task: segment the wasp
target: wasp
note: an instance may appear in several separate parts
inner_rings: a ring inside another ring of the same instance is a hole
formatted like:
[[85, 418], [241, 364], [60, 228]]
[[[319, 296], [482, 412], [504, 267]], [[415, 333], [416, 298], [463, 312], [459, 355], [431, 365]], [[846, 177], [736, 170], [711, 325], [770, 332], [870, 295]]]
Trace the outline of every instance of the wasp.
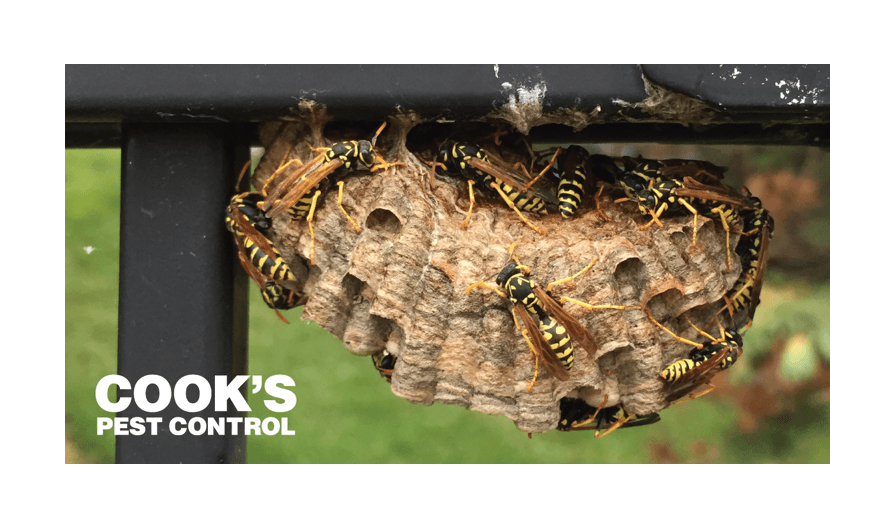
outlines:
[[[672, 191], [679, 199], [688, 198], [693, 202], [699, 214], [708, 217], [714, 217], [720, 220], [726, 233], [727, 255], [727, 269], [731, 269], [730, 258], [730, 232], [743, 233], [735, 228], [742, 221], [738, 210], [751, 210], [755, 208], [755, 203], [737, 194], [722, 184], [708, 185], [700, 182], [689, 176], [685, 176], [679, 188]], [[696, 218], [694, 216], [694, 231], [693, 238], [695, 243]]]
[[[722, 370], [733, 365], [742, 353], [743, 339], [739, 332], [731, 328], [724, 328], [719, 325], [721, 336], [717, 339], [711, 335], [701, 330], [689, 321], [691, 326], [700, 334], [711, 340], [701, 344], [679, 337], [655, 320], [647, 309], [647, 314], [653, 322], [680, 342], [687, 343], [696, 346], [689, 353], [687, 358], [676, 361], [662, 370], [659, 376], [669, 385], [674, 383], [691, 385], [709, 373], [717, 366]], [[708, 389], [695, 394], [690, 394], [690, 399], [694, 399], [712, 391], [715, 387], [708, 381]], [[681, 392], [673, 394], [669, 399], [677, 400], [691, 389], [687, 388]]]
[[[314, 255], [313, 215], [319, 196], [329, 190], [334, 179], [339, 189], [338, 205], [357, 233], [361, 232], [361, 228], [343, 207], [342, 202], [344, 182], [342, 178], [354, 170], [378, 171], [403, 163], [386, 163], [384, 159], [375, 153], [374, 146], [377, 138], [386, 125], [384, 122], [371, 141], [361, 140], [338, 142], [327, 148], [310, 148], [319, 154], [305, 165], [296, 159], [283, 164], [265, 181], [262, 192], [265, 197], [262, 207], [268, 219], [287, 212], [294, 221], [307, 218], [311, 239], [310, 262], [315, 266]], [[278, 181], [276, 180], [296, 163], [299, 167]]]
[[593, 195], [599, 181], [599, 190], [596, 195], [596, 204], [598, 213], [605, 219], [610, 220], [600, 209], [599, 200], [606, 182], [612, 183], [617, 179], [618, 168], [609, 157], [596, 154], [592, 155], [579, 145], [572, 145], [563, 149], [562, 155], [557, 161], [560, 181], [557, 190], [557, 196], [560, 203], [560, 213], [565, 219], [573, 216], [580, 206], [585, 196]]
[[717, 364], [723, 370], [735, 363], [741, 351], [743, 343], [742, 336], [734, 329], [725, 329], [721, 339], [713, 339], [709, 345], [704, 345], [700, 348], [694, 348], [689, 354], [689, 358], [678, 360], [667, 367], [660, 373], [660, 377], [668, 383], [674, 383], [692, 378], [702, 371], [708, 371]]
[[660, 161], [639, 158], [635, 159], [628, 157], [624, 157], [620, 159], [623, 161], [625, 169], [616, 174], [616, 182], [623, 191], [627, 197], [616, 201], [623, 201], [628, 200], [638, 202], [637, 195], [647, 188], [652, 183], [659, 178], [659, 170], [661, 166]]
[[[237, 253], [241, 266], [261, 290], [262, 297], [266, 304], [273, 309], [282, 321], [289, 323], [278, 310], [292, 308], [303, 304], [304, 300], [299, 294], [285, 288], [276, 281], [295, 281], [295, 276], [278, 251], [272, 244], [265, 234], [270, 227], [270, 223], [260, 208], [265, 196], [256, 192], [245, 192], [234, 196], [226, 209], [225, 218], [225, 226], [233, 235], [237, 248]], [[237, 188], [250, 163], [246, 162], [237, 180]]]
[[[663, 165], [660, 161], [638, 158], [623, 157], [625, 170], [617, 175], [616, 182], [626, 194], [626, 198], [620, 198], [615, 202], [634, 201], [642, 215], [651, 217], [651, 221], [639, 229], [644, 230], [654, 223], [662, 227], [659, 217], [665, 212], [676, 213], [686, 209], [695, 215], [697, 211], [684, 199], [680, 199], [673, 191], [684, 186], [682, 182], [676, 179], [664, 177], [661, 172]], [[695, 242], [695, 219], [694, 221], [694, 244]]]
[[[560, 420], [556, 429], [563, 431], [588, 430], [595, 429], [595, 438], [602, 438], [618, 428], [626, 428], [649, 425], [658, 422], [661, 418], [658, 413], [654, 413], [639, 417], [632, 414], [627, 414], [620, 405], [605, 407], [609, 396], [604, 396], [603, 402], [599, 408], [594, 408], [581, 399], [564, 397], [560, 401]], [[605, 427], [606, 431], [601, 432]]]
[[[525, 339], [535, 360], [535, 374], [528, 388], [530, 392], [538, 375], [538, 366], [541, 362], [558, 380], [569, 380], [569, 372], [574, 363], [572, 339], [579, 343], [589, 355], [593, 355], [597, 349], [594, 339], [583, 325], [571, 316], [545, 291], [529, 277], [530, 269], [522, 264], [513, 256], [514, 261], [505, 266], [496, 277], [497, 288], [487, 284], [483, 280], [469, 286], [466, 291], [467, 296], [474, 288], [481, 287], [491, 289], [503, 297], [511, 299], [513, 318], [516, 326]], [[548, 284], [548, 290], [559, 281]]]
[[[448, 140], [441, 145], [436, 161], [432, 165], [429, 184], [433, 183], [435, 166], [441, 166], [448, 175], [465, 177], [468, 183], [470, 200], [470, 206], [466, 218], [461, 226], [465, 228], [469, 223], [474, 203], [473, 185], [492, 188], [523, 221], [527, 225], [538, 233], [544, 234], [523, 215], [520, 210], [541, 214], [547, 214], [546, 203], [542, 198], [529, 193], [520, 175], [512, 170], [520, 166], [525, 172], [525, 167], [518, 163], [512, 168], [504, 166], [502, 162], [489, 158], [488, 154], [477, 145]], [[545, 173], [552, 165], [552, 161], [541, 173]]]
[[768, 261], [768, 245], [774, 229], [774, 219], [763, 206], [759, 198], [754, 196], [749, 198], [750, 203], [754, 208], [744, 216], [744, 228], [752, 228], [741, 237], [736, 250], [741, 259], [743, 271], [725, 298], [726, 307], [717, 313], [721, 313], [726, 309], [729, 313], [732, 321], [735, 313], [748, 307], [748, 320], [750, 325], [757, 307], [760, 301], [760, 294], [763, 282], [763, 275]]
[[397, 362], [397, 356], [390, 354], [387, 350], [383, 350], [372, 355], [372, 359], [374, 366], [383, 378], [391, 384], [391, 378]]

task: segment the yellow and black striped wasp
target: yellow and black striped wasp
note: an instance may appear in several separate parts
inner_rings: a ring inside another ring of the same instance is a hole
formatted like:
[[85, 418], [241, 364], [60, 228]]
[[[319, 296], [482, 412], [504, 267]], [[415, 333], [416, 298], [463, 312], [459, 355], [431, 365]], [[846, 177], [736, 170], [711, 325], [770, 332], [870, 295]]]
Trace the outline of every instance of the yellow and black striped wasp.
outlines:
[[[277, 317], [288, 323], [279, 311], [292, 308], [304, 303], [303, 297], [297, 293], [286, 288], [276, 282], [295, 280], [295, 276], [278, 251], [264, 234], [270, 227], [270, 223], [261, 210], [260, 205], [265, 197], [256, 192], [246, 192], [234, 196], [227, 208], [225, 216], [225, 225], [233, 235], [240, 264], [249, 276], [261, 289], [262, 297], [267, 305], [276, 311]], [[237, 181], [237, 187], [250, 163], [246, 162]]]
[[763, 206], [760, 199], [754, 196], [749, 198], [749, 202], [755, 208], [744, 215], [744, 229], [751, 228], [743, 234], [735, 250], [742, 260], [742, 271], [734, 285], [725, 297], [726, 306], [717, 313], [728, 311], [732, 321], [735, 314], [743, 309], [748, 307], [748, 324], [750, 325], [757, 307], [760, 302], [760, 295], [763, 282], [763, 276], [767, 265], [768, 255], [768, 245], [774, 229], [774, 220]]
[[599, 408], [594, 408], [581, 399], [565, 397], [560, 400], [560, 420], [556, 429], [562, 431], [595, 430], [594, 435], [597, 439], [604, 437], [618, 428], [627, 428], [654, 424], [662, 419], [656, 412], [641, 417], [631, 414], [627, 414], [620, 405], [605, 407], [608, 397], [604, 395], [604, 399]]
[[397, 361], [397, 356], [390, 354], [387, 350], [383, 350], [372, 355], [372, 359], [374, 366], [383, 378], [387, 380], [390, 383]]
[[624, 169], [617, 173], [616, 178], [616, 183], [623, 191], [627, 197], [616, 201], [637, 201], [637, 195], [656, 181], [659, 177], [659, 169], [661, 165], [659, 161], [640, 158], [635, 159], [626, 156], [619, 159], [624, 164]]
[[[642, 215], [651, 217], [650, 221], [639, 229], [645, 230], [655, 223], [661, 227], [660, 218], [664, 212], [675, 213], [688, 210], [696, 216], [697, 212], [685, 199], [680, 199], [673, 191], [684, 186], [678, 179], [663, 177], [661, 173], [663, 166], [661, 161], [639, 158], [635, 159], [624, 157], [625, 170], [617, 176], [617, 183], [627, 196], [615, 202], [634, 201]], [[694, 219], [694, 244], [695, 242], [695, 217]]]
[[661, 227], [660, 217], [665, 213], [690, 213], [694, 215], [692, 243], [696, 243], [697, 221], [699, 216], [718, 218], [727, 234], [727, 268], [731, 270], [730, 244], [729, 240], [731, 232], [738, 232], [735, 227], [741, 222], [738, 210], [752, 208], [748, 201], [728, 188], [720, 182], [726, 169], [704, 161], [675, 159], [659, 161], [624, 158], [627, 170], [618, 177], [618, 182], [628, 197], [616, 201], [632, 200], [636, 203], [642, 215], [651, 217], [650, 221], [639, 228], [647, 230], [654, 222]]
[[668, 400], [676, 400], [690, 392], [690, 385], [708, 383], [709, 388], [695, 394], [690, 394], [690, 399], [694, 399], [711, 391], [715, 387], [709, 382], [701, 379], [711, 373], [717, 365], [719, 370], [724, 370], [733, 365], [742, 353], [743, 339], [739, 332], [734, 329], [719, 326], [722, 335], [717, 339], [701, 330], [690, 322], [691, 326], [700, 334], [710, 339], [709, 342], [699, 344], [679, 337], [656, 321], [649, 312], [647, 312], [651, 320], [677, 340], [696, 346], [689, 353], [687, 358], [680, 359], [663, 369], [659, 376], [668, 384], [686, 385], [689, 387], [671, 395]]
[[[268, 219], [287, 212], [296, 221], [307, 218], [311, 239], [310, 263], [315, 266], [314, 253], [313, 216], [318, 198], [328, 190], [334, 179], [339, 189], [338, 205], [350, 223], [357, 232], [361, 232], [361, 228], [342, 206], [343, 178], [353, 170], [365, 170], [372, 171], [383, 170], [403, 163], [388, 163], [374, 151], [375, 141], [386, 125], [384, 122], [371, 141], [361, 140], [338, 142], [327, 148], [312, 148], [320, 153], [305, 165], [295, 159], [281, 165], [266, 181], [261, 192], [265, 197], [262, 207]], [[299, 165], [297, 169], [277, 181], [292, 165]]]
[[[700, 182], [689, 176], [685, 176], [679, 188], [673, 190], [672, 193], [681, 197], [678, 199], [688, 198], [693, 204], [698, 214], [719, 219], [726, 233], [727, 259], [727, 269], [731, 270], [730, 255], [730, 232], [745, 234], [737, 229], [742, 220], [739, 210], [751, 210], [755, 208], [755, 203], [739, 195], [720, 183], [709, 185]], [[694, 216], [694, 244], [695, 238], [696, 219]]]
[[[545, 199], [536, 195], [527, 188], [526, 183], [537, 181], [537, 178], [525, 178], [515, 170], [520, 169], [527, 175], [527, 169], [520, 163], [508, 168], [503, 162], [491, 157], [481, 148], [475, 144], [446, 140], [440, 147], [430, 175], [430, 185], [434, 182], [434, 170], [438, 165], [450, 176], [467, 178], [471, 206], [461, 227], [466, 228], [470, 220], [474, 203], [473, 185], [477, 185], [482, 188], [492, 188], [512, 210], [516, 212], [525, 224], [540, 234], [544, 234], [524, 216], [520, 210], [541, 214], [547, 214]], [[541, 174], [547, 171], [553, 165], [551, 161]]]
[[[522, 264], [512, 255], [514, 244], [509, 253], [514, 261], [505, 266], [496, 277], [497, 287], [489, 285], [482, 280], [468, 287], [466, 291], [467, 296], [474, 288], [481, 287], [491, 289], [503, 297], [511, 299], [513, 318], [517, 328], [524, 337], [535, 360], [535, 373], [527, 391], [531, 391], [538, 374], [538, 367], [541, 362], [558, 380], [569, 380], [569, 372], [574, 364], [573, 339], [582, 346], [589, 355], [593, 355], [597, 349], [596, 342], [584, 326], [570, 315], [543, 289], [529, 277], [530, 269]], [[571, 277], [548, 284], [548, 290], [554, 285], [575, 278]], [[594, 261], [586, 268], [574, 276], [578, 276], [592, 266]]]
[[557, 193], [561, 215], [565, 218], [570, 218], [575, 214], [585, 198], [595, 194], [597, 212], [605, 219], [610, 220], [600, 209], [599, 201], [605, 184], [615, 182], [620, 172], [611, 158], [596, 154], [592, 155], [580, 145], [572, 145], [563, 149], [556, 162], [559, 181]]

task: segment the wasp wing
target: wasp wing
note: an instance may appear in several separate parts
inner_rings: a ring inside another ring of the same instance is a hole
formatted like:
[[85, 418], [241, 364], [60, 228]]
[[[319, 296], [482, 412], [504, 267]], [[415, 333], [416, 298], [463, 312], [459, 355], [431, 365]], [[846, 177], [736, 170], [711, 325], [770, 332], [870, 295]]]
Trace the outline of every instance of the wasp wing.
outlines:
[[683, 187], [674, 189], [673, 193], [679, 196], [686, 197], [690, 197], [729, 204], [746, 209], [755, 209], [755, 206], [746, 199], [726, 187], [720, 186], [705, 185], [690, 177], [683, 178]]
[[760, 301], [760, 295], [763, 283], [763, 275], [767, 265], [768, 257], [768, 247], [770, 235], [770, 230], [766, 222], [762, 227], [760, 237], [761, 235], [756, 274], [753, 278], [753, 285], [752, 296], [749, 308], [749, 320], [753, 319], [756, 310]]
[[709, 373], [725, 359], [730, 351], [731, 346], [726, 346], [720, 350], [705, 361], [684, 374], [674, 383], [679, 385], [695, 383], [696, 380], [700, 380], [704, 376]]
[[321, 154], [310, 163], [311, 169], [302, 176], [296, 180], [292, 175], [278, 185], [274, 190], [277, 195], [281, 194], [284, 189], [286, 194], [278, 201], [273, 195], [268, 196], [265, 202], [268, 218], [284, 213], [292, 207], [305, 195], [333, 172], [345, 163], [340, 159], [336, 159], [324, 164], [322, 159], [325, 154]]
[[499, 181], [513, 188], [518, 191], [538, 197], [547, 202], [555, 204], [559, 202], [555, 195], [532, 188], [526, 191], [524, 189], [527, 184], [530, 180], [526, 179], [520, 174], [513, 170], [500, 166], [493, 160], [486, 161], [476, 157], [471, 157], [466, 161], [468, 165], [474, 168], [490, 175]]
[[627, 428], [640, 426], [644, 426], [648, 425], [653, 424], [661, 420], [661, 416], [655, 412], [650, 414], [643, 416], [636, 417], [622, 425], [621, 428]]
[[718, 166], [706, 161], [679, 159], [666, 159], [659, 162], [663, 165], [659, 168], [660, 175], [664, 177], [680, 178], [689, 176], [694, 178], [704, 174], [716, 181], [723, 179], [727, 167]]
[[538, 285], [533, 285], [533, 289], [538, 298], [549, 314], [557, 319], [569, 332], [573, 339], [577, 341], [585, 350], [590, 356], [597, 352], [597, 345], [594, 339], [587, 329], [576, 319], [563, 310], [561, 305], [558, 303]]
[[517, 317], [521, 319], [529, 336], [535, 352], [538, 356], [541, 363], [559, 380], [567, 380], [571, 377], [568, 372], [563, 366], [554, 352], [544, 337], [540, 329], [540, 324], [534, 319], [529, 311], [519, 304], [515, 304], [513, 310]]
[[[309, 161], [290, 172], [285, 177], [276, 173], [285, 168], [291, 161], [284, 161], [268, 178], [265, 182], [263, 187], [262, 192], [271, 203], [282, 198], [283, 195], [307, 174], [314, 169], [320, 166], [323, 161], [325, 156], [325, 152], [316, 156]], [[269, 192], [267, 188], [271, 186], [273, 187]]]

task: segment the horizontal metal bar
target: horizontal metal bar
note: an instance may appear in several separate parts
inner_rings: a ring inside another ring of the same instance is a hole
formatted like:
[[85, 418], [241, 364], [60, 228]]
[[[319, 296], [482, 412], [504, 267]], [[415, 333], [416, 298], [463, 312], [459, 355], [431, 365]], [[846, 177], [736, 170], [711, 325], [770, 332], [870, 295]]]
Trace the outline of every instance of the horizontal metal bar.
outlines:
[[[679, 144], [718, 144], [803, 145], [829, 147], [830, 125], [824, 123], [800, 125], [781, 124], [766, 126], [759, 124], [722, 124], [710, 126], [688, 126], [672, 123], [614, 123], [599, 125], [591, 125], [578, 132], [564, 125], [544, 125], [533, 128], [530, 134], [533, 141], [540, 143], [656, 143]], [[121, 128], [117, 125], [106, 123], [66, 123], [66, 148], [119, 148], [121, 143]], [[262, 146], [255, 126], [247, 124], [245, 133], [253, 146]]]
[[304, 98], [326, 105], [334, 119], [379, 120], [396, 107], [416, 111], [425, 118], [473, 120], [503, 106], [538, 99], [545, 113], [569, 107], [589, 112], [599, 107], [601, 117], [610, 121], [628, 106], [650, 98], [644, 78], [708, 105], [736, 123], [741, 112], [768, 111], [778, 121], [806, 115], [829, 113], [829, 65], [674, 65], [206, 65], [66, 65], [66, 122], [260, 122], [282, 115]]

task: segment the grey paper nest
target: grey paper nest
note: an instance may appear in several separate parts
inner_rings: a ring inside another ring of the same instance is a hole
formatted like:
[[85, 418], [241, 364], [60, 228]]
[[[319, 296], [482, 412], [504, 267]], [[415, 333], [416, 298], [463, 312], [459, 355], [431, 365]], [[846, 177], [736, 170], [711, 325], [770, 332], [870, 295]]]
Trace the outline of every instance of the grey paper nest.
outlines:
[[[406, 134], [416, 122], [411, 115], [393, 118], [377, 146], [386, 160], [405, 163], [376, 173], [358, 172], [346, 178], [344, 206], [364, 230], [356, 234], [338, 208], [336, 189], [323, 196], [315, 214], [316, 266], [309, 265], [310, 237], [306, 222], [293, 222], [285, 215], [275, 219], [270, 236], [298, 278], [287, 286], [308, 296], [302, 318], [312, 320], [342, 341], [353, 355], [368, 356], [385, 349], [398, 358], [391, 384], [392, 392], [415, 403], [430, 404], [436, 401], [509, 418], [524, 432], [541, 432], [556, 428], [561, 397], [579, 397], [597, 408], [608, 395], [608, 405], [621, 404], [628, 413], [643, 415], [667, 408], [671, 393], [680, 394], [681, 386], [668, 387], [658, 373], [693, 348], [678, 342], [651, 322], [643, 309], [590, 311], [568, 303], [565, 311], [582, 322], [596, 340], [599, 352], [590, 357], [578, 346], [570, 380], [561, 382], [542, 368], [531, 392], [527, 391], [534, 373], [534, 361], [512, 318], [510, 301], [484, 288], [466, 294], [467, 287], [483, 278], [493, 285], [497, 273], [509, 262], [508, 247], [517, 241], [516, 256], [531, 269], [531, 278], [542, 285], [578, 272], [597, 256], [596, 266], [573, 282], [557, 286], [553, 292], [590, 303], [648, 307], [659, 321], [691, 340], [703, 341], [680, 315], [686, 313], [696, 326], [707, 327], [742, 270], [736, 255], [727, 271], [724, 229], [710, 220], [699, 216], [696, 245], [691, 245], [693, 216], [662, 217], [663, 228], [638, 229], [645, 222], [632, 203], [613, 203], [611, 194], [602, 195], [601, 208], [613, 221], [604, 221], [590, 204], [569, 221], [556, 214], [529, 218], [546, 233], [541, 236], [526, 226], [502, 202], [478, 194], [469, 228], [461, 229], [468, 205], [466, 181], [439, 175], [434, 190], [429, 188], [429, 167], [405, 147]], [[325, 119], [321, 113], [304, 120], [267, 123], [261, 130], [266, 153], [253, 177], [257, 189], [284, 159], [309, 160], [313, 155], [305, 143], [327, 144], [321, 133]]]

